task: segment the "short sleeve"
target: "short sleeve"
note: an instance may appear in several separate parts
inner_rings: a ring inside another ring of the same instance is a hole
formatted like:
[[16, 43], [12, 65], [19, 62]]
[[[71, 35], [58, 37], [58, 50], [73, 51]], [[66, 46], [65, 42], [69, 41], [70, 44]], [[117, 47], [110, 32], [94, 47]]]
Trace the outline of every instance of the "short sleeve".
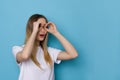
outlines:
[[56, 48], [48, 47], [48, 51], [54, 62], [55, 63], [59, 64], [61, 61], [62, 60], [57, 60], [57, 58], [59, 54], [61, 51], [61, 50]]
[[[17, 53], [23, 50], [23, 47], [21, 46], [13, 46], [12, 48], [12, 52], [16, 60], [16, 58]], [[19, 66], [21, 63], [18, 63], [17, 60], [16, 61]]]

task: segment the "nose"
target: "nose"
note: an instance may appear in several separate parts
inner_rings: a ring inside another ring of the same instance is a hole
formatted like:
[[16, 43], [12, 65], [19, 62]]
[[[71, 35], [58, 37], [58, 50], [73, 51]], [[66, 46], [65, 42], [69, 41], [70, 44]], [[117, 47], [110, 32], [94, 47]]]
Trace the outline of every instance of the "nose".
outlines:
[[40, 27], [40, 31], [45, 32], [46, 32], [45, 28], [44, 27]]

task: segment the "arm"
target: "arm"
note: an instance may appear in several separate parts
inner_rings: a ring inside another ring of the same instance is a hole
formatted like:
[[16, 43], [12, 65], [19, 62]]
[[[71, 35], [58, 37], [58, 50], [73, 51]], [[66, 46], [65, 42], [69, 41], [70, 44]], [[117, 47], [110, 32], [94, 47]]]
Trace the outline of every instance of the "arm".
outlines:
[[62, 44], [66, 51], [62, 52], [59, 53], [61, 54], [59, 54], [57, 59], [60, 60], [66, 60], [74, 58], [76, 58], [78, 55], [77, 51], [75, 49], [69, 41], [62, 36], [64, 35], [62, 35], [58, 32], [53, 35], [62, 43], [60, 44]]
[[34, 42], [35, 40], [38, 29], [38, 23], [36, 22], [34, 22], [34, 24], [33, 28], [34, 26], [33, 31], [30, 37], [24, 47], [22, 51], [17, 53], [16, 58], [18, 62], [21, 62], [26, 60], [30, 57], [33, 47]]
[[61, 53], [59, 54], [57, 59], [60, 60], [66, 60], [70, 59], [75, 58], [79, 55], [78, 54], [74, 47], [72, 45], [68, 40], [64, 38], [64, 36], [59, 33], [56, 28], [55, 24], [54, 24], [50, 22], [50, 23], [47, 24], [51, 27], [48, 29], [46, 29], [46, 30], [55, 36], [61, 43], [65, 49], [66, 51], [59, 52]]

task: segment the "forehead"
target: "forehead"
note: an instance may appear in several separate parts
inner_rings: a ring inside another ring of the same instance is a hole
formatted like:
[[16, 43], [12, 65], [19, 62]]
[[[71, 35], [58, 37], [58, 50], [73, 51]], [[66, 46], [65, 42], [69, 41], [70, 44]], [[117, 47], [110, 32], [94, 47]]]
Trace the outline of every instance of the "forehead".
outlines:
[[43, 18], [41, 18], [37, 20], [39, 23], [45, 24], [46, 22], [47, 21]]

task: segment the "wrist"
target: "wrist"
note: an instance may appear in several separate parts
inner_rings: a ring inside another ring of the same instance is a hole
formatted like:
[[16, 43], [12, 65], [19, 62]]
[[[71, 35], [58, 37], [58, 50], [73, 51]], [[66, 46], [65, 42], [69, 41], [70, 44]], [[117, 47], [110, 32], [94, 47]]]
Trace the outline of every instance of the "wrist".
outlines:
[[36, 35], [37, 33], [37, 31], [34, 31], [31, 33]]
[[61, 34], [58, 32], [56, 32], [52, 35], [57, 36]]

